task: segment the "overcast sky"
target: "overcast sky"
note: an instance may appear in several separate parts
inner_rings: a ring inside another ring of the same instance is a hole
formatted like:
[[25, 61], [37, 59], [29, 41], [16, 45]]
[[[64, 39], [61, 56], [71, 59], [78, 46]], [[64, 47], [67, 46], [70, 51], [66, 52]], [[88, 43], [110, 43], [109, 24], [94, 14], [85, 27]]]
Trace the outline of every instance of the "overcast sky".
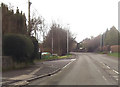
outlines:
[[[120, 0], [30, 0], [32, 3], [31, 8], [32, 12], [33, 10], [37, 12], [36, 13], [42, 16], [46, 21], [49, 25], [54, 19], [57, 23], [59, 23], [66, 27], [69, 27], [72, 32], [72, 33], [77, 35], [77, 39], [76, 37], [77, 42], [79, 42], [86, 38], [86, 37], [95, 36], [96, 36], [106, 31], [107, 27], [108, 29], [110, 28], [114, 25], [117, 29], [118, 27], [118, 1]], [[18, 6], [20, 10], [22, 10], [26, 15], [27, 17], [27, 12], [28, 6], [27, 4], [28, 0], [0, 0], [0, 2], [3, 2], [7, 4], [11, 3], [14, 7], [15, 10], [17, 7]], [[68, 23], [69, 25], [69, 26], [67, 25]]]

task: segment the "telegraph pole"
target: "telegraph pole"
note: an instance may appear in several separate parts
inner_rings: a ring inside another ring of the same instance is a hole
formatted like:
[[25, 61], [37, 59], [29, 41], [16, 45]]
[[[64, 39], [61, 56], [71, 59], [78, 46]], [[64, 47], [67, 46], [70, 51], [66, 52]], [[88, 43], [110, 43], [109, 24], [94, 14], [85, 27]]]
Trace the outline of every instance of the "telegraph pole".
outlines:
[[69, 47], [68, 49], [69, 45], [68, 42], [69, 44], [68, 37], [68, 29], [67, 31], [67, 53], [68, 55], [68, 51]]
[[52, 55], [53, 53], [53, 29], [52, 31]]
[[102, 53], [103, 49], [103, 35], [101, 33], [100, 44], [100, 48], [102, 49], [100, 49]]
[[31, 27], [30, 22], [30, 7], [32, 3], [31, 4], [30, 0], [28, 0], [28, 35], [30, 36], [31, 29], [30, 25]]
[[[69, 52], [69, 35], [68, 34], [69, 30], [67, 30], [67, 55]], [[69, 24], [68, 25], [69, 27]]]

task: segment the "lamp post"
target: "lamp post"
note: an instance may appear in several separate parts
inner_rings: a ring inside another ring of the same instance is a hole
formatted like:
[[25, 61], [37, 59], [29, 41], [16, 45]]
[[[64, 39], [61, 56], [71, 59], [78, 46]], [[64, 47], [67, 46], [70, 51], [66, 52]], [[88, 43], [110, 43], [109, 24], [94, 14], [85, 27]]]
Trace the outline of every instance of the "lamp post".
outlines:
[[52, 55], [53, 53], [53, 29], [52, 31]]
[[[69, 28], [68, 26], [67, 32], [67, 55], [69, 52]], [[69, 24], [67, 24], [68, 25], [69, 27]]]

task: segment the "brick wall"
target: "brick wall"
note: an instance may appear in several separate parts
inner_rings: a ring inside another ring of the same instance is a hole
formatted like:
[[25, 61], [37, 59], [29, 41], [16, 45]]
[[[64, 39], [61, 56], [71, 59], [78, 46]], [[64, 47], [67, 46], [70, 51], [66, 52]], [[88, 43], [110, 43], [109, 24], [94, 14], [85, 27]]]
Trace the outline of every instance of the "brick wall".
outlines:
[[119, 51], [120, 53], [120, 45], [114, 45], [110, 47], [112, 52], [118, 52]]

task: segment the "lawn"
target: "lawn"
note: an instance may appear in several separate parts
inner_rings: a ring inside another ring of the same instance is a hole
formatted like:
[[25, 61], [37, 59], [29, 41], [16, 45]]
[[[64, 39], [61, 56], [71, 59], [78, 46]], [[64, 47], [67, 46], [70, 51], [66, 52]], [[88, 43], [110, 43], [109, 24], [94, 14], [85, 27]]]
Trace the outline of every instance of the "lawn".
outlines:
[[69, 55], [59, 56], [51, 56], [44, 58], [35, 60], [34, 62], [41, 61], [53, 60], [60, 59], [64, 59], [69, 58], [73, 55], [70, 54]]
[[120, 53], [109, 53], [108, 55], [110, 56], [119, 57], [120, 59]]

